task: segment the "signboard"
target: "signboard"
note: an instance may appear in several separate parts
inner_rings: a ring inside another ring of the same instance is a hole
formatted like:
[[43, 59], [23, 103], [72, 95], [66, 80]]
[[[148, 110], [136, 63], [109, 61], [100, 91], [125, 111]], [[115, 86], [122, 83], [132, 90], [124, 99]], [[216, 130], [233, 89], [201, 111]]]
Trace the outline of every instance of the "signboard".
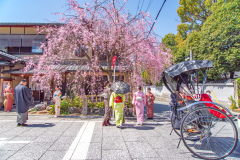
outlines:
[[116, 61], [116, 57], [115, 55], [112, 59], [113, 69], [114, 69]]

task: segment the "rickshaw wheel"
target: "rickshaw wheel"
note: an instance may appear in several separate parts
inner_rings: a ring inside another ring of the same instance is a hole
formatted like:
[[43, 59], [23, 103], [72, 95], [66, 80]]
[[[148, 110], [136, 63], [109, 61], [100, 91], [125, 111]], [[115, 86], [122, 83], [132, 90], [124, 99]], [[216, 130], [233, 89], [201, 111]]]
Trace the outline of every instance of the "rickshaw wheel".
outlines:
[[[181, 137], [185, 145], [189, 151], [198, 157], [204, 159], [221, 159], [231, 154], [234, 150], [237, 144], [238, 140], [238, 134], [237, 129], [234, 123], [230, 117], [225, 113], [216, 108], [207, 107], [198, 108], [187, 114], [184, 118], [181, 125]], [[213, 110], [222, 114], [226, 117], [224, 118], [220, 118], [215, 115], [211, 114], [209, 111], [210, 108]]]
[[175, 119], [178, 117], [173, 113], [172, 112], [171, 118], [171, 122], [172, 128], [176, 134], [180, 137], [181, 137], [180, 131], [180, 127], [179, 129], [176, 129], [174, 125], [175, 123]]

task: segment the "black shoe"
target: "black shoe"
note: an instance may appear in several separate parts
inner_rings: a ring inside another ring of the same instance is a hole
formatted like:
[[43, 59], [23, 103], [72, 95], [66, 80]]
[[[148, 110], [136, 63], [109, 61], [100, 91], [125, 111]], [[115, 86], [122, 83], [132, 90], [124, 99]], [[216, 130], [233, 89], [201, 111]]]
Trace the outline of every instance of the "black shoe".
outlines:
[[20, 122], [19, 124], [18, 122], [17, 127], [21, 126]]
[[28, 124], [23, 123], [22, 126], [28, 126]]

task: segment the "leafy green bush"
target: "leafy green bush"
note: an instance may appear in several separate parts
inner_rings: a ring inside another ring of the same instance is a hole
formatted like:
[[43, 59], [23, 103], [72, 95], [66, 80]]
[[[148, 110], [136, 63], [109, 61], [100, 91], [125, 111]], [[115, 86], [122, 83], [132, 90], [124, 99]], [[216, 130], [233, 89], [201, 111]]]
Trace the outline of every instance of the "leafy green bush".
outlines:
[[230, 109], [235, 110], [233, 109], [237, 109], [237, 107], [236, 102], [232, 96], [231, 96], [228, 98], [231, 103], [231, 105]]
[[65, 99], [61, 101], [60, 114], [64, 114], [62, 113], [66, 114], [70, 114], [68, 112], [68, 105], [69, 105], [71, 101], [69, 99]]
[[94, 103], [90, 101], [88, 101], [87, 106], [90, 108], [95, 108], [95, 103]]
[[53, 105], [49, 105], [50, 108], [51, 106], [51, 110], [48, 112], [51, 114], [55, 114], [55, 106]]
[[240, 78], [235, 79], [237, 80], [237, 86], [238, 88], [237, 87], [238, 97], [238, 105], [240, 108]]
[[72, 104], [68, 107], [74, 106], [78, 108], [82, 108], [83, 106], [83, 99], [82, 99], [78, 96], [74, 97], [74, 99], [69, 103]]
[[96, 104], [95, 102], [95, 107], [93, 108], [104, 108], [105, 107], [104, 102], [97, 102]]
[[132, 108], [132, 99], [129, 97], [127, 101], [125, 101], [125, 106], [126, 104], [127, 108]]
[[33, 108], [29, 110], [30, 112], [37, 111], [35, 108]]

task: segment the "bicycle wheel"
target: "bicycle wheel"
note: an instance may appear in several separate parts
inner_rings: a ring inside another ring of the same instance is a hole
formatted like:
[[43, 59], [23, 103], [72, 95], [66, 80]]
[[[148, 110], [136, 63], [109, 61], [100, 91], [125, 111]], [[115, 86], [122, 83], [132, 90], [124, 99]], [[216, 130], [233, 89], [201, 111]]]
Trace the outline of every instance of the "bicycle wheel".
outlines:
[[234, 123], [227, 114], [215, 108], [211, 108], [211, 111], [215, 111], [222, 114], [227, 118], [219, 118], [209, 112], [210, 107], [204, 107], [202, 108], [198, 108], [191, 112], [186, 115], [182, 122], [181, 127], [181, 137], [185, 145], [188, 149], [190, 151], [195, 155], [200, 158], [205, 159], [220, 159], [225, 157], [232, 153], [236, 146], [238, 141], [238, 134], [237, 129]]
[[180, 131], [180, 127], [179, 129], [176, 129], [175, 122], [175, 121], [177, 118], [177, 117], [174, 113], [173, 111], [171, 117], [171, 122], [172, 128], [176, 134], [180, 137], [181, 137]]

